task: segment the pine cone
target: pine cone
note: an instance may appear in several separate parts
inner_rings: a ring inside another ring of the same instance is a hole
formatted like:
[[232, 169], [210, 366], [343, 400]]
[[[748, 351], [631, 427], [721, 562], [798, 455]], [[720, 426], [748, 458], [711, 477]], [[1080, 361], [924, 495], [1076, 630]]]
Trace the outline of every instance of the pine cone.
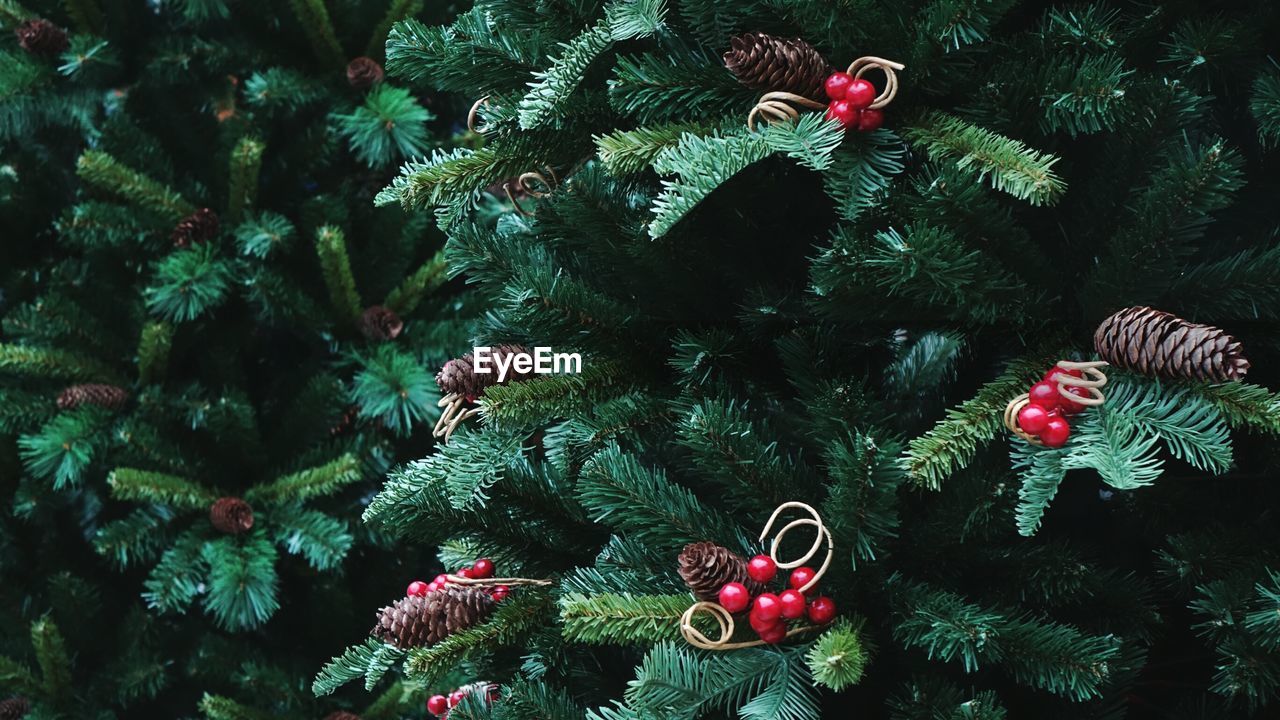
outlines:
[[338, 710], [331, 713], [324, 718], [324, 720], [361, 720], [360, 716], [354, 713], [342, 710]]
[[1240, 380], [1251, 365], [1243, 356], [1241, 343], [1220, 329], [1212, 326], [1188, 322], [1171, 314], [1144, 306], [1136, 306], [1123, 309], [1104, 320], [1094, 334], [1095, 349], [1102, 358], [1112, 365], [1144, 374], [1167, 378], [1219, 381]]
[[[521, 345], [500, 345], [492, 348], [491, 372], [482, 374], [474, 372], [473, 363], [473, 354], [469, 353], [446, 363], [436, 377], [437, 384], [443, 393], [447, 395], [457, 393], [472, 401], [479, 397], [487, 387], [497, 383], [498, 374], [496, 370], [497, 360], [509, 354], [524, 353], [529, 352]], [[512, 365], [503, 382], [517, 381], [529, 378], [532, 373], [517, 373]]]
[[761, 33], [747, 33], [731, 39], [731, 49], [724, 54], [725, 65], [744, 86], [764, 92], [786, 91], [820, 102], [826, 102], [824, 86], [826, 79], [833, 69], [816, 49], [800, 38], [784, 39]]
[[212, 210], [208, 208], [201, 208], [179, 222], [172, 232], [171, 237], [175, 246], [185, 248], [195, 243], [203, 243], [213, 239], [217, 236], [220, 226], [218, 215]]
[[485, 590], [452, 584], [423, 596], [408, 596], [380, 610], [377, 623], [371, 632], [373, 636], [403, 649], [433, 645], [455, 633], [472, 627], [485, 619], [493, 610], [494, 600]]
[[46, 57], [56, 56], [66, 50], [69, 45], [67, 32], [46, 19], [34, 19], [25, 21], [18, 25], [15, 31], [20, 47], [31, 55]]
[[63, 410], [71, 410], [84, 405], [92, 405], [114, 411], [122, 408], [128, 401], [130, 396], [127, 390], [113, 385], [93, 383], [87, 383], [70, 386], [64, 389], [57, 398], [57, 406]]
[[399, 336], [403, 328], [403, 322], [395, 312], [377, 304], [364, 310], [359, 322], [359, 327], [363, 335], [370, 340], [392, 340]]
[[750, 579], [747, 573], [747, 562], [743, 557], [724, 547], [711, 542], [695, 542], [685, 546], [679, 556], [679, 574], [699, 600], [716, 602], [720, 589], [726, 584], [732, 582], [744, 583], [753, 596], [764, 592], [765, 588], [760, 584]]
[[254, 523], [254, 517], [252, 507], [243, 499], [236, 497], [223, 497], [216, 500], [210, 507], [210, 520], [214, 527], [221, 532], [234, 535], [246, 532], [252, 528]]
[[384, 77], [384, 71], [381, 65], [368, 57], [361, 56], [352, 60], [348, 65], [346, 71], [347, 80], [350, 86], [359, 90], [365, 90], [383, 81]]
[[0, 720], [20, 720], [26, 716], [30, 710], [30, 704], [26, 697], [20, 696], [14, 696], [0, 702]]

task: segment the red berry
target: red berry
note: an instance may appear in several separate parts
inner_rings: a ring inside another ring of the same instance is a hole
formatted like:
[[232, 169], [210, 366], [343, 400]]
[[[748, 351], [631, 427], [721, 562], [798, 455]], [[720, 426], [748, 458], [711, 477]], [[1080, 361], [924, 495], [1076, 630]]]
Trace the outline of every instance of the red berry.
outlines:
[[808, 613], [808, 618], [813, 622], [817, 624], [825, 624], [830, 622], [835, 618], [836, 612], [836, 606], [833, 600], [824, 596], [817, 597], [809, 604]]
[[763, 633], [773, 628], [785, 624], [781, 618], [771, 620], [764, 620], [760, 618], [753, 613], [748, 614], [748, 620], [751, 627], [758, 634]]
[[807, 603], [805, 596], [797, 590], [793, 589], [788, 589], [779, 594], [779, 599], [782, 606], [781, 614], [783, 618], [792, 619], [798, 619], [805, 615]]
[[494, 565], [493, 561], [487, 558], [482, 558], [475, 561], [474, 565], [470, 570], [470, 577], [480, 579], [484, 579], [491, 578], [494, 573]]
[[[799, 590], [812, 581], [816, 573], [811, 567], [803, 566], [793, 570], [790, 575], [789, 584], [792, 589]], [[811, 587], [802, 592], [810, 592], [815, 588]]]
[[499, 585], [490, 590], [491, 597], [496, 601], [501, 601], [509, 595], [510, 589], [507, 585]]
[[831, 100], [840, 100], [845, 98], [847, 88], [855, 80], [849, 73], [841, 72], [836, 72], [828, 76], [824, 84], [824, 88], [827, 95]]
[[761, 583], [767, 583], [773, 580], [776, 575], [777, 569], [776, 564], [770, 556], [759, 554], [749, 560], [747, 566], [747, 574], [751, 579]]
[[456, 576], [469, 579], [473, 577], [472, 572], [470, 568], [461, 568], [454, 573]]
[[825, 115], [826, 119], [836, 119], [842, 127], [847, 129], [856, 125], [858, 121], [858, 111], [850, 106], [847, 100], [833, 100], [829, 105]]
[[873, 102], [877, 94], [877, 92], [873, 84], [866, 80], [861, 78], [853, 78], [845, 92], [844, 99], [848, 101], [854, 109], [861, 110], [868, 108]]
[[750, 603], [751, 597], [750, 593], [742, 583], [732, 582], [724, 585], [719, 592], [718, 597], [719, 604], [732, 614], [745, 610]]
[[759, 634], [760, 639], [769, 644], [776, 644], [781, 642], [787, 638], [787, 629], [785, 625], [779, 624]]
[[[1087, 406], [1078, 402], [1062, 397], [1060, 393], [1060, 408], [1062, 412], [1068, 415], [1075, 415], [1085, 410]], [[1066, 392], [1076, 397], [1086, 398], [1090, 397], [1088, 391], [1083, 388], [1076, 386], [1065, 386]]]
[[427, 701], [427, 709], [430, 714], [437, 716], [443, 716], [448, 710], [449, 706], [448, 699], [443, 695], [436, 694], [430, 697]]
[[501, 693], [499, 686], [495, 684], [491, 684], [487, 686], [487, 698], [490, 703], [495, 702], [500, 699]]
[[1046, 410], [1054, 409], [1058, 406], [1060, 398], [1056, 385], [1042, 381], [1032, 385], [1028, 393], [1030, 402]]
[[449, 583], [448, 574], [442, 573], [436, 576], [432, 582], [436, 584], [441, 587], [443, 587]]
[[416, 579], [408, 585], [406, 592], [406, 596], [424, 596], [429, 590], [428, 584]]
[[878, 109], [866, 109], [861, 111], [856, 129], [861, 132], [868, 132], [880, 128], [883, 123], [883, 112]]
[[1044, 430], [1040, 433], [1039, 438], [1044, 445], [1051, 448], [1057, 448], [1063, 446], [1066, 442], [1070, 433], [1070, 426], [1067, 420], [1062, 417], [1054, 417], [1050, 418]]
[[1043, 376], [1042, 380], [1050, 382], [1055, 382], [1052, 376], [1059, 374], [1064, 374], [1079, 378], [1083, 377], [1082, 371], [1078, 369], [1065, 369], [1055, 365]]
[[778, 596], [772, 593], [764, 593], [756, 597], [750, 613], [756, 616], [761, 621], [777, 621], [781, 616], [782, 607]]
[[448, 699], [448, 706], [452, 708], [459, 704], [466, 695], [466, 693], [460, 689], [449, 694]]
[[1017, 425], [1025, 432], [1033, 435], [1037, 435], [1044, 429], [1048, 422], [1049, 418], [1048, 412], [1038, 405], [1033, 404], [1029, 404], [1019, 411], [1017, 418]]

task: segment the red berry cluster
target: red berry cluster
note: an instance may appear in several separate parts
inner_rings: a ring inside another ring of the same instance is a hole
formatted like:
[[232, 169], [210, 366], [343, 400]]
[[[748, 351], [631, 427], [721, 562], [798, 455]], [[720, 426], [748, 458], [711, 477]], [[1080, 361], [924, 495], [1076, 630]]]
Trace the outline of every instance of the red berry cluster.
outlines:
[[[1046, 447], [1055, 448], [1064, 446], [1070, 434], [1070, 425], [1067, 418], [1083, 411], [1086, 406], [1065, 397], [1060, 393], [1057, 375], [1067, 375], [1078, 378], [1084, 376], [1079, 369], [1064, 369], [1054, 365], [1040, 381], [1032, 385], [1028, 392], [1029, 404], [1022, 408], [1017, 415], [1018, 426], [1027, 433], [1037, 437]], [[1088, 392], [1079, 386], [1063, 385], [1068, 393], [1074, 396], [1088, 398]]]
[[[796, 620], [807, 616], [811, 622], [821, 625], [831, 622], [836, 614], [836, 606], [830, 598], [822, 596], [809, 600], [806, 596], [817, 588], [812, 587], [802, 593], [801, 589], [815, 577], [815, 571], [808, 567], [799, 567], [790, 572], [789, 588], [779, 593], [765, 592], [753, 598], [744, 583], [733, 582], [725, 584], [718, 594], [719, 604], [731, 613], [739, 613], [750, 607], [748, 622], [763, 642], [775, 644], [785, 639], [787, 632], [786, 620]], [[773, 559], [765, 555], [757, 555], [748, 562], [747, 571], [750, 578], [760, 583], [768, 583], [774, 580], [778, 569]]]
[[[494, 563], [489, 558], [480, 558], [474, 562], [472, 567], [459, 569], [453, 574], [459, 577], [479, 579], [493, 578], [495, 568]], [[407, 586], [406, 595], [411, 596], [423, 596], [441, 589], [449, 583], [448, 575], [443, 573], [436, 576], [434, 580], [429, 583], [418, 580], [412, 582]], [[489, 589], [490, 594], [496, 602], [503, 600], [510, 592], [510, 588], [505, 585], [498, 585]]]
[[874, 130], [882, 126], [883, 120], [883, 111], [869, 107], [874, 101], [878, 92], [872, 83], [862, 78], [856, 78], [847, 72], [835, 72], [825, 80], [825, 91], [830, 100], [825, 117], [829, 119], [835, 119], [846, 129], [853, 128], [863, 132]]
[[459, 704], [463, 698], [477, 691], [483, 691], [490, 705], [499, 699], [500, 694], [499, 685], [487, 683], [476, 683], [456, 689], [447, 695], [438, 694], [430, 697], [427, 701], [427, 709], [430, 714], [437, 717], [447, 716], [450, 710]]

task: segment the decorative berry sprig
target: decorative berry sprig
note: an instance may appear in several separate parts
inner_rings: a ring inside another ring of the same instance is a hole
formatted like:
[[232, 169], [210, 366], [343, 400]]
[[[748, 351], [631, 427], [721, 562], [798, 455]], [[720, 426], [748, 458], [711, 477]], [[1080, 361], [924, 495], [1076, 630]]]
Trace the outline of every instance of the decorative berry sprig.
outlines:
[[[473, 364], [473, 353], [468, 353], [446, 363], [436, 377], [436, 382], [442, 393], [438, 406], [444, 408], [433, 430], [433, 435], [447, 443], [451, 435], [462, 422], [478, 414], [480, 409], [473, 406], [489, 386], [499, 384], [496, 373], [476, 373]], [[501, 360], [507, 355], [527, 353], [524, 347], [517, 345], [500, 345], [492, 348], [492, 353], [495, 363], [502, 364]], [[513, 367], [511, 372], [503, 382], [519, 381], [530, 377], [531, 373], [518, 371]]]
[[[798, 118], [800, 113], [793, 105], [815, 110], [826, 108], [826, 119], [836, 119], [843, 128], [867, 132], [881, 127], [884, 118], [882, 109], [893, 101], [898, 89], [897, 71], [905, 69], [903, 64], [873, 56], [864, 56], [854, 60], [846, 71], [833, 73], [827, 77], [823, 87], [830, 103], [825, 104], [788, 91], [775, 91], [763, 94], [748, 116], [748, 126], [754, 132], [757, 117], [763, 117], [768, 122]], [[862, 76], [872, 69], [880, 69], [885, 75], [885, 87], [877, 93], [876, 87]]]
[[[780, 514], [790, 508], [799, 508], [812, 516], [789, 521], [772, 539], [769, 555], [757, 555], [747, 562], [747, 573], [751, 580], [766, 585], [776, 579], [779, 569], [790, 570], [787, 588], [778, 593], [762, 592], [754, 596], [743, 582], [728, 582], [719, 591], [717, 602], [699, 601], [690, 606], [681, 617], [681, 634], [690, 645], [707, 650], [727, 650], [779, 643], [793, 635], [811, 631], [834, 620], [836, 613], [835, 602], [824, 595], [808, 600], [830, 565], [833, 555], [833, 540], [814, 507], [798, 502], [787, 502], [775, 509], [760, 536], [761, 542], [768, 536]], [[816, 531], [815, 543], [801, 558], [787, 562], [779, 561], [777, 555], [781, 541], [788, 532], [802, 526], [813, 526]], [[731, 642], [736, 626], [734, 615], [747, 612], [749, 625], [760, 639], [751, 641]], [[711, 614], [719, 628], [719, 637], [713, 640], [694, 627], [693, 620], [698, 613]], [[826, 556], [817, 571], [806, 565], [822, 548], [825, 538]], [[807, 618], [811, 625], [789, 626], [789, 621], [799, 621]]]
[[1004, 423], [1011, 432], [1031, 444], [1053, 448], [1063, 447], [1070, 435], [1069, 417], [1077, 415], [1089, 407], [1103, 404], [1106, 400], [1100, 389], [1108, 380], [1100, 368], [1107, 365], [1105, 361], [1073, 362], [1062, 360], [1055, 365], [1025, 393], [1011, 400], [1004, 411]]
[[439, 574], [430, 583], [419, 580], [411, 581], [406, 590], [406, 596], [416, 596], [423, 597], [441, 590], [450, 585], [479, 586], [488, 589], [488, 593], [495, 601], [500, 602], [510, 594], [512, 586], [547, 586], [552, 584], [552, 580], [521, 578], [494, 578], [495, 566], [493, 561], [487, 558], [478, 558], [471, 567], [460, 568], [452, 574], [446, 573]]
[[431, 696], [427, 701], [426, 706], [429, 713], [436, 717], [447, 717], [452, 709], [458, 705], [465, 697], [475, 694], [482, 694], [487, 704], [494, 704], [500, 698], [500, 688], [497, 684], [485, 682], [477, 682], [463, 686], [452, 691], [447, 695], [439, 694]]

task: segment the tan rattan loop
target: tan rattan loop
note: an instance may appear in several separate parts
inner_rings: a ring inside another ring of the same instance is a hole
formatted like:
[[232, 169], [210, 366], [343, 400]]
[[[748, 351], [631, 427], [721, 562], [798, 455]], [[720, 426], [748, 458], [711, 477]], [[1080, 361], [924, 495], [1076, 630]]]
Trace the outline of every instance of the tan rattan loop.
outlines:
[[798, 118], [800, 113], [791, 104], [799, 105], [808, 109], [817, 110], [826, 107], [823, 103], [817, 102], [803, 96], [788, 92], [780, 91], [776, 91], [763, 94], [748, 116], [748, 126], [751, 131], [755, 131], [757, 116], [763, 117], [766, 123]]
[[488, 96], [484, 96], [475, 101], [468, 112], [467, 119], [467, 128], [472, 132], [479, 134], [483, 134], [488, 131], [488, 126], [481, 127], [477, 126], [478, 113], [481, 107], [488, 104]]
[[549, 586], [553, 584], [553, 580], [545, 579], [515, 578], [469, 578], [451, 574], [446, 576], [450, 584], [485, 587], [506, 586]]
[[885, 74], [885, 87], [869, 106], [870, 109], [880, 109], [891, 103], [896, 96], [898, 88], [898, 80], [896, 72], [905, 69], [904, 65], [896, 62], [873, 56], [864, 56], [855, 60], [849, 65], [847, 72], [857, 78], [861, 78], [868, 70], [879, 69]]

